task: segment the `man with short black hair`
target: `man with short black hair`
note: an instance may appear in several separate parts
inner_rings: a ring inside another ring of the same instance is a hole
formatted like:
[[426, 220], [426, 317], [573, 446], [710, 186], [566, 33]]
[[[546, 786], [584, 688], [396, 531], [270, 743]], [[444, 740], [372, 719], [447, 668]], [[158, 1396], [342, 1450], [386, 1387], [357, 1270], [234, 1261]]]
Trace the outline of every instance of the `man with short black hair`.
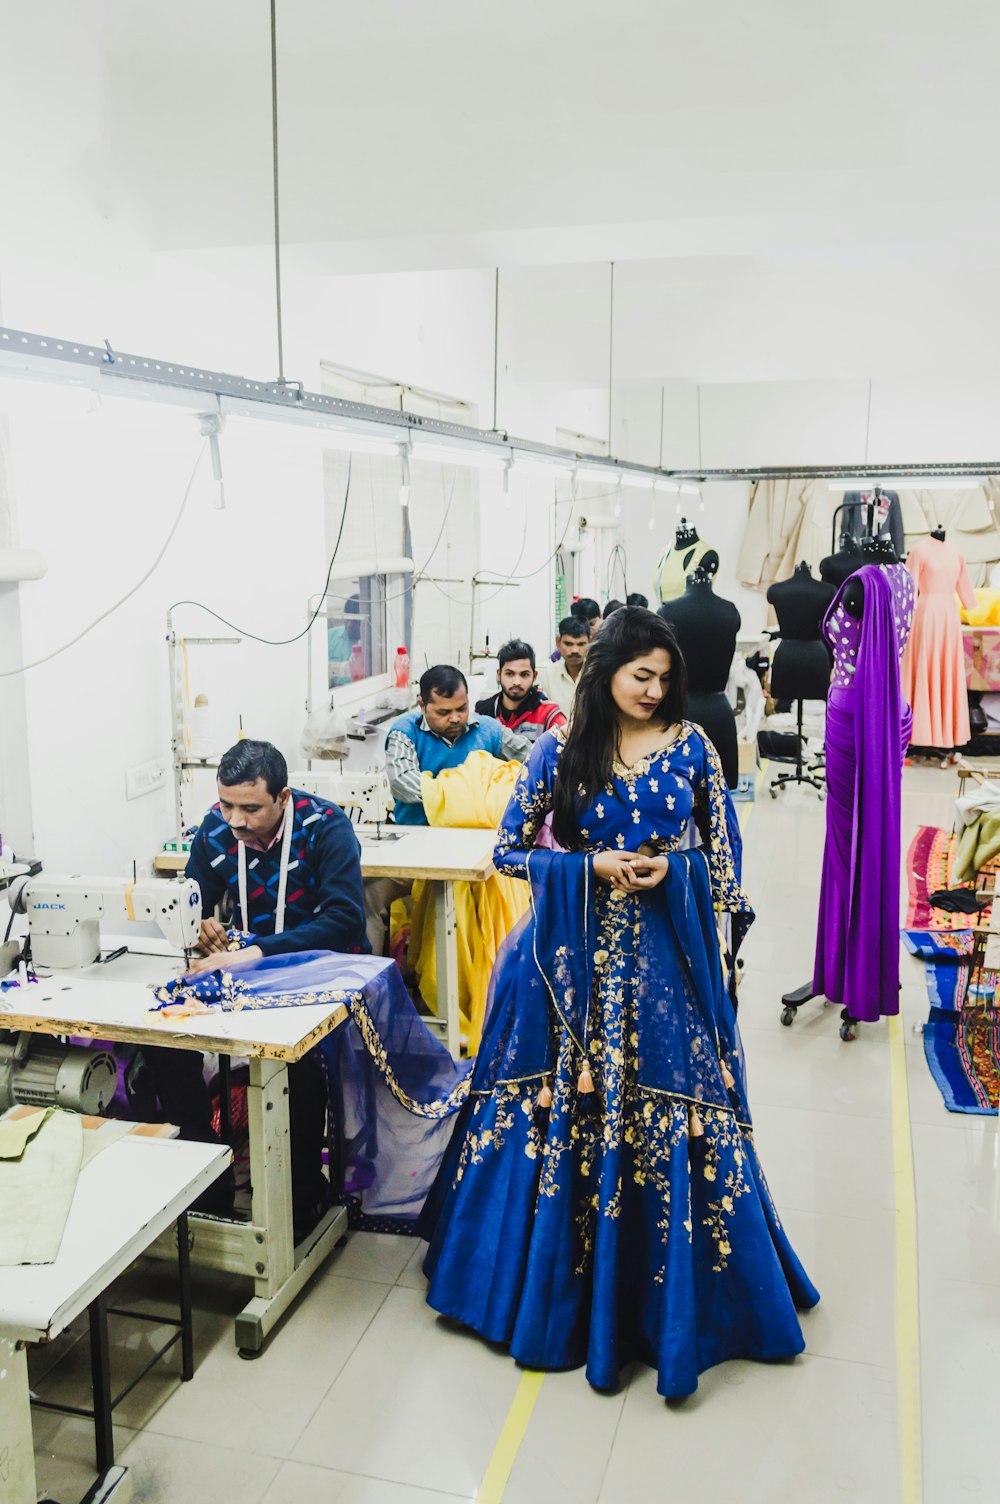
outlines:
[[571, 614], [560, 622], [556, 643], [557, 661], [541, 665], [538, 675], [540, 687], [556, 703], [567, 717], [571, 714], [577, 684], [591, 640], [590, 630], [585, 619]]
[[476, 703], [476, 714], [483, 716], [492, 716], [503, 725], [525, 736], [531, 744], [544, 732], [566, 724], [566, 718], [558, 705], [547, 697], [537, 686], [536, 662], [533, 647], [523, 640], [513, 639], [503, 644], [498, 653], [497, 681], [500, 687], [496, 694]]
[[591, 636], [595, 633], [601, 624], [602, 620], [602, 614], [601, 609], [597, 601], [591, 598], [579, 597], [573, 601], [570, 607], [570, 614], [586, 621], [590, 629]]
[[[368, 952], [359, 842], [344, 811], [318, 797], [288, 788], [286, 759], [270, 742], [242, 740], [224, 754], [217, 771], [219, 801], [206, 815], [193, 841], [185, 873], [196, 880], [202, 893], [201, 956], [190, 969], [199, 972], [295, 951], [322, 950], [354, 954]], [[326, 1115], [325, 1079], [315, 1049], [288, 1068], [293, 1215], [297, 1242], [322, 1215], [329, 1189], [321, 1168]], [[200, 1053], [163, 1047], [142, 1050], [164, 1117], [179, 1126], [182, 1138], [214, 1141], [211, 1104]], [[233, 926], [250, 938], [250, 945], [231, 951], [226, 928], [212, 913], [227, 893], [232, 901]], [[203, 1209], [226, 1213], [231, 1210], [232, 1176], [221, 1179], [204, 1200]]]
[[638, 592], [627, 594], [626, 605], [633, 607], [649, 608], [649, 602], [648, 597], [643, 594]]
[[435, 774], [462, 764], [473, 751], [484, 750], [503, 760], [523, 761], [530, 749], [528, 741], [490, 716], [470, 715], [467, 681], [461, 671], [450, 665], [436, 665], [421, 675], [417, 709], [396, 719], [388, 730], [385, 754], [390, 787], [396, 801], [394, 817], [397, 824], [428, 824], [422, 801], [420, 776], [423, 771]]

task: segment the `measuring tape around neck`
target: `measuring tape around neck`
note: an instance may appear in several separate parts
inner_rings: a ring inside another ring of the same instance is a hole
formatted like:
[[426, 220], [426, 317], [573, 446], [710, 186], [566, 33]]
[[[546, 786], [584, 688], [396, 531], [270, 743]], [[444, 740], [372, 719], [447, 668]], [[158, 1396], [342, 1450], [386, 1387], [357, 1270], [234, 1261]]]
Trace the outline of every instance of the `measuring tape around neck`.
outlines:
[[[285, 807], [279, 871], [279, 882], [275, 915], [275, 935], [281, 935], [284, 929], [288, 868], [294, 819], [294, 812], [291, 793]], [[244, 841], [238, 841], [238, 880], [241, 928], [250, 931], [247, 890], [247, 866], [246, 847]]]

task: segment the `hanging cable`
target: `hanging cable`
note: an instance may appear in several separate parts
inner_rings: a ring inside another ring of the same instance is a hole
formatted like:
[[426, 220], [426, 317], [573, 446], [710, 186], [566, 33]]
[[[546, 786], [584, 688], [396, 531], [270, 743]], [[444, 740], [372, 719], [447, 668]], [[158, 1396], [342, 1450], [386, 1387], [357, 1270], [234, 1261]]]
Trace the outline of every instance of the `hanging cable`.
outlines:
[[152, 563], [135, 585], [117, 601], [98, 616], [88, 625], [67, 642], [47, 654], [17, 668], [0, 671], [0, 678], [12, 677], [27, 672], [52, 660], [79, 642], [135, 595], [153, 574], [164, 557], [176, 533], [185, 512], [199, 467], [207, 446], [207, 441], [203, 441], [199, 448], [197, 456], [184, 492], [180, 506], [162, 546]]
[[329, 598], [328, 589], [344, 531], [350, 493], [353, 456], [349, 456], [346, 483], [342, 511], [337, 536], [329, 562], [323, 589], [319, 597], [318, 603], [304, 628], [292, 637], [285, 639], [270, 639], [251, 632], [235, 624], [200, 601], [186, 599], [175, 602], [169, 609], [170, 613], [184, 606], [191, 606], [202, 610], [242, 637], [270, 646], [281, 647], [291, 645], [301, 640], [307, 635], [323, 608], [324, 602]]
[[271, 87], [272, 142], [273, 211], [273, 225], [278, 376], [279, 383], [284, 383], [282, 297], [280, 243], [280, 204], [279, 181], [277, 45], [276, 10], [276, 0], [270, 0]]

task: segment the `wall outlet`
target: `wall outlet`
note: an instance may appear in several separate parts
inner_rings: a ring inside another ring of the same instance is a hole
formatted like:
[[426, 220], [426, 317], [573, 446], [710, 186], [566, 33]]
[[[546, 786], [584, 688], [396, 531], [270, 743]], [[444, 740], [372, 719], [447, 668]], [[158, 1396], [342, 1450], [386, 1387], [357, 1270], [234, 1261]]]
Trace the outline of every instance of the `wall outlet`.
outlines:
[[134, 766], [126, 771], [126, 796], [129, 801], [161, 788], [165, 785], [167, 774], [167, 767], [159, 761], [154, 760], [146, 763]]

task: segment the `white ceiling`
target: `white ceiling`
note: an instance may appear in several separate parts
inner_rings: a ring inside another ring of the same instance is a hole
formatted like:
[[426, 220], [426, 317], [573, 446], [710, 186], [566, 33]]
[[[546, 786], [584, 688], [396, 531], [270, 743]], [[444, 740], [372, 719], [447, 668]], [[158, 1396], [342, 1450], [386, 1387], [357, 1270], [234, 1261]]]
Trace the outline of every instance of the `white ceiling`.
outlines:
[[[737, 253], [795, 232], [785, 216], [815, 216], [829, 229], [843, 213], [882, 218], [898, 206], [960, 205], [996, 196], [1000, 8], [988, 0], [839, 1], [836, 6], [803, 6], [800, 0], [717, 0], [699, 5], [673, 0], [367, 0], [278, 0], [282, 210], [286, 239], [328, 249], [332, 265], [343, 266], [351, 244], [383, 248], [383, 264], [412, 265], [412, 244], [430, 240], [439, 265], [493, 264], [499, 245], [515, 260], [520, 242], [532, 261], [622, 259], [688, 253]], [[111, 0], [105, 6], [106, 124], [132, 191], [147, 204], [158, 245], [178, 248], [251, 244], [270, 234], [270, 66], [267, 0]]]
[[[906, 364], [989, 363], [1000, 306], [1000, 172], [999, 9], [994, 0], [844, 0], [820, 8], [792, 0], [504, 0], [278, 0], [283, 242], [295, 275], [581, 265], [592, 317], [606, 274], [597, 263], [616, 261], [622, 326], [615, 362], [621, 379], [751, 380], [770, 375], [856, 375], [889, 347]], [[267, 244], [271, 231], [269, 0], [108, 0], [81, 10], [60, 0], [39, 8], [2, 0], [7, 63], [5, 135], [19, 121], [18, 162], [25, 183], [44, 160], [159, 251], [212, 265]], [[553, 272], [551, 295], [573, 301], [575, 283]], [[586, 379], [604, 379], [598, 340]]]

